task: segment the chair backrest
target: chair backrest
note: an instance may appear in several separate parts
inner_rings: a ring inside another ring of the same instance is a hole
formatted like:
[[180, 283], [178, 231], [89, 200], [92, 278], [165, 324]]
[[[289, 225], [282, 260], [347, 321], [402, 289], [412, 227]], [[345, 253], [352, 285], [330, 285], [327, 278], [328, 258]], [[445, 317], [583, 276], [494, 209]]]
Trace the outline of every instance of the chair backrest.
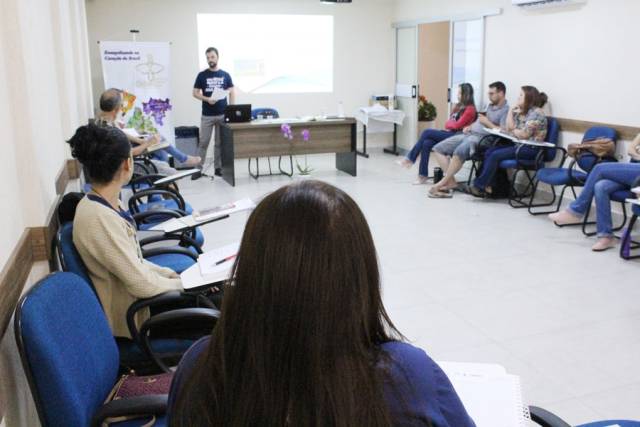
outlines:
[[251, 113], [252, 119], [256, 119], [258, 115], [262, 115], [264, 117], [268, 116], [272, 116], [272, 118], [279, 118], [279, 114], [277, 110], [273, 108], [256, 108], [251, 110], [253, 111]]
[[[615, 129], [603, 126], [595, 126], [595, 127], [588, 128], [583, 137], [582, 142], [593, 140], [599, 138], [606, 138], [610, 139], [615, 143], [617, 140], [617, 134]], [[578, 166], [584, 171], [589, 172], [594, 167], [598, 160], [598, 158], [594, 155], [586, 153], [580, 156], [577, 161]], [[610, 159], [610, 161], [615, 161], [615, 159]]]
[[88, 271], [77, 250], [73, 242], [73, 222], [68, 222], [61, 225], [56, 237], [56, 245], [60, 260], [60, 264], [63, 271], [73, 273], [84, 279], [95, 292], [92, 281], [89, 276]]
[[119, 357], [118, 350], [105, 316], [96, 298], [82, 278], [74, 274], [59, 272], [48, 276], [35, 285], [18, 303], [14, 321], [14, 330], [23, 367], [43, 426], [87, 426], [97, 410], [103, 403], [117, 380], [119, 367]]
[[58, 222], [62, 224], [73, 221], [75, 214], [77, 206], [84, 196], [84, 193], [78, 192], [71, 192], [64, 195], [62, 199], [57, 208], [57, 212]]
[[[546, 142], [552, 143], [557, 146], [559, 138], [560, 127], [559, 123], [556, 118], [552, 117], [547, 117], [547, 127]], [[554, 160], [556, 156], [556, 149], [552, 150], [545, 150], [544, 162], [550, 162]]]

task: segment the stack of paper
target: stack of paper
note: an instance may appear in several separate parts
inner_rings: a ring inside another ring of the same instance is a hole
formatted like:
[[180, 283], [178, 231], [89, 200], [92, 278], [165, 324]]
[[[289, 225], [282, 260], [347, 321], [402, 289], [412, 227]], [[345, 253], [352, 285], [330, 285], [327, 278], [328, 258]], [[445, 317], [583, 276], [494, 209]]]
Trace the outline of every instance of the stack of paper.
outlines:
[[377, 103], [372, 106], [368, 107], [362, 107], [361, 106], [360, 111], [369, 115], [384, 114], [388, 113], [389, 111], [387, 108], [378, 103]]
[[520, 140], [512, 135], [508, 134], [504, 132], [500, 129], [497, 129], [484, 127], [484, 130], [490, 133], [510, 140], [514, 142], [520, 142]]
[[191, 289], [214, 284], [228, 279], [232, 272], [232, 267], [240, 245], [239, 241], [207, 252], [199, 256], [198, 262], [180, 274], [184, 289]]
[[207, 213], [203, 215], [197, 213], [179, 218], [173, 218], [157, 225], [151, 228], [151, 230], [158, 231], [163, 231], [166, 233], [174, 232], [197, 226], [231, 214], [247, 210], [251, 210], [255, 207], [255, 203], [250, 198], [246, 198], [228, 204], [222, 205], [218, 207], [206, 209]]
[[147, 147], [146, 151], [150, 153], [153, 152], [163, 149], [167, 148], [170, 146], [170, 142], [166, 140], [165, 140], [158, 142]]
[[469, 414], [474, 421], [477, 427], [524, 427], [530, 418], [528, 407], [523, 405], [523, 401], [519, 377], [514, 375], [508, 375], [503, 366], [492, 364], [460, 363], [454, 362], [438, 362], [450, 380]]
[[218, 101], [223, 99], [227, 97], [229, 90], [225, 90], [221, 88], [217, 87], [215, 87], [210, 98], [211, 99], [215, 101]]

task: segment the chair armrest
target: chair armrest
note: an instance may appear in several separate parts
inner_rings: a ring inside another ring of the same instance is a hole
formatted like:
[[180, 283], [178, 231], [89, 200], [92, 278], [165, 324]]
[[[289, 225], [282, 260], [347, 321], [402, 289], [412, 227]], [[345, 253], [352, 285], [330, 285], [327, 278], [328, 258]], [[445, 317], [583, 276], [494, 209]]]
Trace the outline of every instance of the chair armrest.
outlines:
[[163, 372], [171, 372], [170, 368], [152, 351], [150, 342], [149, 331], [167, 325], [174, 325], [183, 322], [191, 322], [195, 321], [204, 323], [208, 321], [212, 323], [211, 330], [220, 317], [220, 311], [216, 309], [202, 308], [186, 308], [167, 311], [153, 316], [143, 323], [136, 339], [143, 350], [156, 364]]
[[168, 398], [168, 394], [154, 395], [138, 396], [130, 398], [114, 400], [107, 403], [100, 407], [92, 419], [91, 424], [92, 427], [101, 427], [106, 418], [136, 415], [163, 415], [167, 412]]
[[[137, 312], [145, 308], [173, 304], [191, 304], [195, 307], [201, 306], [205, 306], [211, 309], [217, 309], [213, 303], [209, 299], [198, 294], [190, 293], [175, 290], [165, 292], [150, 298], [140, 299], [131, 304], [127, 310], [126, 319], [127, 325], [132, 338], [135, 340], [139, 333], [135, 322], [135, 316]], [[169, 310], [169, 312], [175, 310]]]
[[186, 248], [170, 247], [159, 247], [157, 248], [152, 248], [141, 251], [143, 258], [147, 259], [147, 258], [160, 255], [169, 254], [182, 255], [187, 256], [191, 258], [197, 263], [198, 255], [194, 253], [190, 250]]
[[193, 299], [193, 296], [177, 290], [165, 292], [150, 298], [140, 299], [131, 304], [127, 310], [126, 319], [128, 328], [132, 338], [135, 340], [138, 333], [137, 327], [135, 323], [135, 316], [137, 312], [145, 308], [162, 305], [166, 305], [174, 303], [177, 304]]
[[133, 214], [133, 218], [137, 225], [143, 224], [145, 220], [150, 217], [162, 215], [165, 215], [171, 218], [178, 218], [183, 217], [188, 215], [185, 210], [175, 209], [155, 209], [150, 211], [140, 212]]
[[159, 179], [166, 177], [166, 175], [155, 173], [145, 173], [147, 174], [137, 176], [133, 178], [129, 181], [129, 185], [130, 185], [133, 192], [135, 193], [139, 191], [137, 187], [142, 184], [146, 184], [150, 188], [156, 188], [154, 182]]
[[571, 427], [570, 425], [554, 414], [542, 408], [534, 406], [529, 406], [529, 409], [532, 421], [541, 426], [542, 427]]
[[134, 214], [139, 212], [138, 208], [138, 204], [141, 203], [141, 199], [155, 195], [161, 196], [172, 199], [177, 203], [179, 209], [184, 211], [186, 204], [183, 198], [179, 193], [165, 189], [147, 189], [137, 192], [130, 197], [129, 202], [129, 208], [130, 212]]
[[[166, 234], [154, 236], [147, 237], [140, 240], [139, 244], [142, 249], [145, 245], [156, 243], [158, 242], [171, 241], [178, 241], [178, 244], [183, 247], [193, 247], [196, 251], [198, 255], [203, 253], [202, 247], [189, 235], [182, 233], [184, 234]], [[143, 254], [144, 258], [147, 256]], [[145, 250], [143, 248], [143, 253]]]
[[574, 176], [573, 172], [576, 168], [577, 164], [577, 160], [573, 159], [569, 164], [568, 166], [569, 182], [574, 182], [583, 183], [586, 181], [576, 176]]

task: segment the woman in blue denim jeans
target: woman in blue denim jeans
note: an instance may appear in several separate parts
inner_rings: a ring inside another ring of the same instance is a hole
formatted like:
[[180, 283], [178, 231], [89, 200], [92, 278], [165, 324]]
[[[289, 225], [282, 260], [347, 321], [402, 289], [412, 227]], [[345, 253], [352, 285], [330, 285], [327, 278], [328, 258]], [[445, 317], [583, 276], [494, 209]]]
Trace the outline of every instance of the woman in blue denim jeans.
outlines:
[[426, 184], [428, 177], [428, 166], [429, 158], [432, 148], [438, 143], [454, 135], [474, 122], [477, 117], [477, 112], [475, 107], [474, 94], [472, 85], [468, 83], [462, 83], [458, 88], [457, 96], [458, 102], [454, 107], [450, 117], [445, 124], [445, 130], [431, 129], [427, 129], [423, 131], [419, 139], [405, 158], [398, 160], [398, 164], [408, 169], [420, 158], [419, 163], [419, 172], [418, 179], [412, 184], [417, 185]]
[[[619, 190], [629, 189], [640, 175], [640, 163], [601, 163], [596, 165], [589, 174], [583, 190], [579, 196], [566, 210], [551, 214], [549, 218], [558, 225], [564, 225], [580, 223], [590, 206], [594, 197], [596, 202], [597, 241], [592, 247], [592, 251], [604, 251], [616, 245], [612, 230], [610, 195]], [[640, 161], [640, 133], [629, 146], [628, 153], [632, 161]]]

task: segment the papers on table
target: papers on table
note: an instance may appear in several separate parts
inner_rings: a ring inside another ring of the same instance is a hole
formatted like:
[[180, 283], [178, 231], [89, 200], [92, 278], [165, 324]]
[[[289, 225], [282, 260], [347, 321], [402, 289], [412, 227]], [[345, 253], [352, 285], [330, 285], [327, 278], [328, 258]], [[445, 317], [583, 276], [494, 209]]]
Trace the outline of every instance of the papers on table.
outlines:
[[366, 107], [360, 107], [359, 110], [360, 111], [366, 114], [371, 115], [382, 115], [388, 113], [389, 111], [390, 110], [378, 103], [376, 103], [372, 106]]
[[548, 147], [552, 148], [556, 146], [552, 143], [546, 142], [542, 142], [531, 140], [521, 140], [510, 134], [508, 134], [499, 129], [490, 128], [484, 127], [483, 129], [487, 132], [491, 134], [499, 136], [510, 140], [516, 143], [521, 144], [542, 147]]
[[135, 128], [125, 128], [121, 129], [126, 135], [137, 138], [140, 138], [141, 136], [137, 131]]
[[367, 107], [361, 107], [354, 113], [354, 117], [363, 124], [368, 127], [368, 132], [377, 132], [386, 131], [389, 124], [393, 124], [402, 125], [406, 115], [402, 110], [387, 109], [387, 108], [379, 104], [374, 104], [373, 106]]
[[210, 97], [210, 99], [211, 99], [217, 102], [218, 101], [223, 99], [227, 97], [229, 90], [225, 90], [218, 87], [215, 87]]
[[198, 262], [201, 275], [206, 278], [217, 277], [223, 272], [228, 272], [231, 266], [233, 265], [235, 257], [237, 254], [240, 246], [240, 242], [236, 242], [203, 254], [199, 257]]
[[166, 140], [153, 144], [148, 147], [147, 147], [146, 151], [151, 153], [159, 150], [164, 149], [170, 146], [170, 142]]
[[517, 138], [512, 135], [503, 132], [499, 129], [495, 129], [486, 127], [482, 128], [487, 132], [491, 134], [499, 136], [503, 138], [505, 138], [517, 143], [518, 143], [522, 142]]
[[527, 419], [530, 419], [528, 408], [523, 403], [520, 381], [518, 376], [507, 374], [503, 366], [492, 364], [460, 363], [454, 362], [437, 362], [447, 375], [454, 387], [469, 414], [478, 427], [524, 427]]
[[[209, 286], [226, 280], [231, 276], [234, 260], [229, 258], [237, 254], [240, 244], [238, 241], [229, 245], [212, 250], [200, 255], [198, 262], [180, 274], [184, 290], [188, 290], [204, 286]], [[215, 265], [219, 260], [230, 259], [228, 261]]]
[[158, 230], [170, 233], [181, 231], [202, 225], [241, 211], [250, 210], [255, 207], [255, 203], [250, 198], [245, 198], [229, 204], [218, 207], [207, 209], [209, 212], [204, 215], [190, 215], [179, 218], [173, 218], [157, 225], [151, 228], [151, 230]]
[[152, 184], [156, 185], [159, 185], [169, 183], [194, 174], [200, 172], [200, 171], [201, 170], [193, 168], [195, 169], [190, 169], [179, 172], [157, 180]]

